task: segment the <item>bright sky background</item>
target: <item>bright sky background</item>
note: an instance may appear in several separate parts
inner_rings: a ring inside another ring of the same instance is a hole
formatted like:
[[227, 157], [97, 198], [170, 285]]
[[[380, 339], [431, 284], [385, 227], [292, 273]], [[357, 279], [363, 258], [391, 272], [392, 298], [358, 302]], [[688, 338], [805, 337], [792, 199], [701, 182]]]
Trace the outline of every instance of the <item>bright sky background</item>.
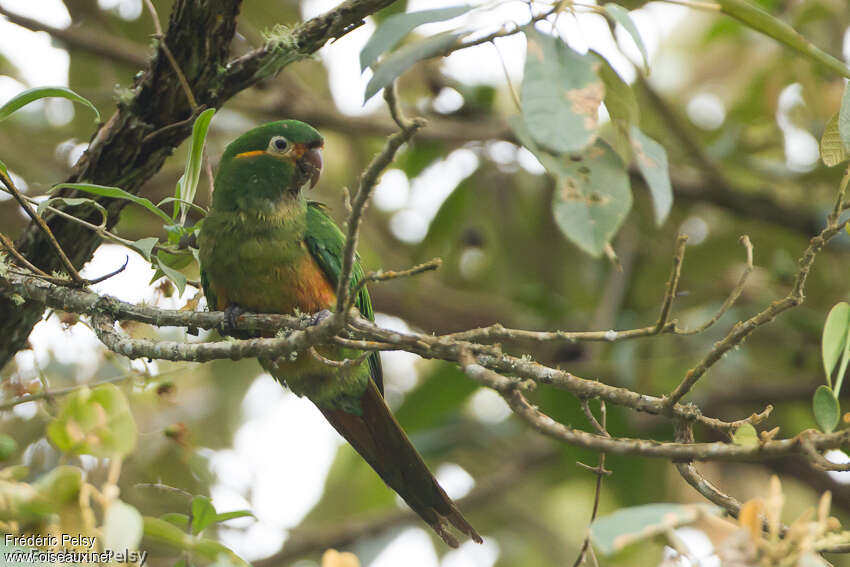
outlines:
[[[229, 450], [205, 452], [219, 478], [211, 493], [218, 510], [252, 508], [258, 520], [238, 520], [248, 531], [224, 531], [224, 542], [248, 560], [267, 556], [281, 547], [288, 528], [295, 526], [320, 498], [324, 479], [342, 440], [311, 404], [284, 391], [269, 375], [261, 376], [250, 388], [242, 406], [246, 419]], [[444, 199], [479, 165], [477, 152], [463, 148], [454, 151], [410, 181], [399, 169], [386, 173], [375, 195], [376, 207], [393, 212], [390, 229], [404, 242], [420, 242]], [[28, 86], [67, 85], [68, 54], [52, 46], [47, 33], [27, 31], [0, 18], [0, 51], [21, 69], [24, 83], [0, 75], [0, 104]], [[485, 545], [465, 544], [439, 561], [430, 538], [421, 526], [403, 530], [373, 563], [372, 567], [491, 567], [499, 556], [498, 542], [484, 534]], [[328, 69], [335, 102], [344, 113], [361, 114], [376, 111], [383, 103], [378, 95], [363, 107], [361, 96], [371, 72], [359, 73], [358, 53], [375, 28], [370, 22], [320, 51], [321, 59]], [[444, 61], [445, 73], [465, 82], [505, 85], [505, 75], [499, 53], [514, 85], [520, 84], [526, 44], [521, 34], [498, 40], [498, 54], [491, 44], [455, 53]], [[37, 325], [31, 339], [34, 350], [21, 353], [16, 358], [23, 369], [34, 369], [35, 359], [45, 364], [49, 351], [62, 361], [78, 363], [82, 376], [99, 363], [102, 348], [92, 333], [80, 324], [64, 332], [55, 318]], [[634, 79], [633, 61], [639, 61], [639, 53], [628, 35], [618, 33], [624, 56], [613, 41], [602, 18], [591, 15], [562, 15], [557, 29], [576, 50], [595, 49], [607, 57], [626, 80]], [[658, 45], [688, 13], [683, 7], [652, 3], [631, 14], [649, 50], [653, 81], [661, 87], [675, 84], [685, 73], [675, 56], [658, 57]], [[96, 287], [101, 291], [128, 301], [152, 301], [155, 292], [146, 285], [153, 273], [141, 257], [116, 245], [101, 246], [84, 273], [96, 276], [114, 269], [130, 254], [128, 270]], [[792, 169], [803, 170], [812, 167], [817, 157], [817, 144], [812, 135], [795, 127], [786, 117], [792, 106], [803, 103], [798, 87], [790, 86], [782, 93], [777, 118], [786, 135]], [[503, 23], [528, 21], [526, 3], [507, 0], [494, 9], [476, 10], [447, 24], [433, 24], [419, 29], [426, 34], [436, 33], [462, 23], [472, 29], [495, 29]], [[71, 20], [60, 0], [0, 0], [2, 7], [58, 27], [68, 26]], [[416, 383], [416, 357], [405, 353], [383, 354], [388, 377], [396, 378], [387, 388], [399, 397]], [[687, 107], [689, 116], [700, 128], [717, 129], [726, 117], [723, 103], [709, 91], [697, 94]], [[489, 157], [506, 166], [519, 166], [539, 174], [543, 170], [530, 153], [504, 141], [485, 144]], [[471, 400], [468, 411], [489, 422], [505, 419], [509, 413], [502, 400], [484, 389]], [[445, 465], [436, 472], [440, 481], [453, 498], [470, 491], [475, 481], [457, 465]], [[74, 110], [69, 102], [60, 100], [30, 105], [28, 112], [46, 112], [57, 125], [71, 119]], [[121, 16], [132, 20], [141, 14], [141, 0], [99, 0], [100, 6], [117, 10]], [[337, 0], [309, 0], [302, 3], [303, 16], [310, 17], [333, 7]], [[410, 11], [458, 4], [461, 0], [410, 0]], [[441, 92], [438, 108], [453, 109], [459, 104], [457, 93]], [[403, 320], [378, 314], [379, 324], [405, 330]], [[34, 415], [35, 407], [25, 403], [14, 410], [20, 416]], [[160, 304], [174, 307], [177, 300], [159, 300]], [[701, 549], [699, 555], [709, 556], [711, 549]], [[696, 550], [701, 539], [692, 538]]]

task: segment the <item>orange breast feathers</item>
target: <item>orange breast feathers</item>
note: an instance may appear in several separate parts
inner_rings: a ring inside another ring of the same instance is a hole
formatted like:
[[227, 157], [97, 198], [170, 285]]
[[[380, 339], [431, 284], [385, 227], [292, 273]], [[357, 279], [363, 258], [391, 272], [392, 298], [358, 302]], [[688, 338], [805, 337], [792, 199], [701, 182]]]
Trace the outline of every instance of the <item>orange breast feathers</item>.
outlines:
[[270, 266], [261, 271], [247, 270], [239, 275], [232, 283], [238, 283], [235, 287], [219, 285], [214, 279], [210, 282], [217, 300], [216, 309], [224, 310], [232, 303], [238, 304], [245, 310], [258, 313], [274, 313], [291, 314], [297, 309], [303, 313], [313, 313], [336, 306], [336, 296], [335, 289], [312, 255], [308, 252], [291, 264], [274, 267]]

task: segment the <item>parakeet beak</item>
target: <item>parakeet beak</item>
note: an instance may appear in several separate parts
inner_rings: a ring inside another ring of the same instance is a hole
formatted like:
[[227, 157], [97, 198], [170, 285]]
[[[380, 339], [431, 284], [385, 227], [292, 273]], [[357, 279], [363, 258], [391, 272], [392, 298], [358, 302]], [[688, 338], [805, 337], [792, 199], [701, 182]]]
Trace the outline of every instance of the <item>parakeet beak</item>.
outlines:
[[303, 167], [309, 175], [310, 181], [310, 188], [315, 187], [319, 180], [321, 171], [323, 164], [322, 156], [320, 148], [313, 148], [304, 153], [299, 160]]

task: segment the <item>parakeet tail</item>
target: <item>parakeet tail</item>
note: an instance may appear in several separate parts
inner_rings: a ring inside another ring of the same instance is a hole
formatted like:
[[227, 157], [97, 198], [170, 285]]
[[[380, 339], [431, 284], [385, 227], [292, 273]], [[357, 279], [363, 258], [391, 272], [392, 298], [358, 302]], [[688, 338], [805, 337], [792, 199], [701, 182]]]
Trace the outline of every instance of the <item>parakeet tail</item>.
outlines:
[[482, 543], [482, 538], [470, 525], [430, 472], [385, 403], [375, 384], [370, 379], [368, 388], [361, 398], [362, 416], [354, 415], [341, 410], [321, 410], [330, 423], [357, 451], [372, 467], [388, 485], [398, 493], [416, 513], [422, 517], [449, 546], [458, 547], [458, 541], [447, 529], [449, 523], [477, 543]]

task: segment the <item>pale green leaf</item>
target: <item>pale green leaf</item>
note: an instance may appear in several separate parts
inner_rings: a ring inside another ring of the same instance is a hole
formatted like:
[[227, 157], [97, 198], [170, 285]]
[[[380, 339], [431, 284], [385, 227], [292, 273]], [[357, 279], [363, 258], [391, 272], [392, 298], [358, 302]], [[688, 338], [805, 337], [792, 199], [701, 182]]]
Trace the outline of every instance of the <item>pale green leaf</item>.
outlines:
[[37, 87], [21, 92], [6, 103], [0, 109], [0, 122], [6, 119], [12, 114], [24, 106], [39, 99], [56, 97], [63, 98], [80, 103], [90, 108], [95, 114], [98, 121], [101, 119], [99, 113], [93, 104], [85, 98], [71, 90], [64, 87]]
[[178, 293], [178, 297], [183, 294], [187, 281], [186, 275], [168, 265], [163, 259], [162, 254], [158, 254], [156, 258], [156, 264], [161, 272], [176, 286]]
[[845, 150], [850, 152], [850, 81], [845, 86], [838, 117], [838, 131]]
[[390, 16], [380, 24], [361, 51], [360, 56], [361, 71], [372, 65], [380, 55], [394, 48], [403, 38], [417, 27], [424, 24], [452, 19], [469, 11], [471, 6], [462, 5], [450, 7], [440, 8], [407, 13], [401, 13]]
[[553, 197], [553, 212], [557, 225], [567, 238], [588, 254], [596, 257], [600, 256], [617, 231], [631, 208], [632, 200], [629, 179], [622, 162], [615, 152], [605, 142], [597, 141], [578, 161], [563, 157], [555, 166], [543, 164], [556, 174], [557, 184]]
[[611, 3], [606, 3], [604, 7], [605, 12], [624, 29], [632, 38], [639, 50], [643, 59], [645, 68], [648, 73], [649, 67], [649, 58], [647, 49], [639, 32], [635, 24], [629, 14], [628, 10], [617, 4]]
[[621, 509], [611, 514], [598, 518], [591, 524], [590, 533], [592, 541], [603, 554], [611, 555], [620, 551], [626, 546], [639, 541], [649, 539], [681, 526], [694, 522], [706, 513], [719, 516], [724, 512], [719, 507], [707, 504], [687, 504], [657, 503]]
[[850, 70], [844, 63], [817, 47], [786, 23], [770, 14], [751, 0], [715, 0], [721, 11], [745, 24], [749, 27], [766, 35], [795, 50], [802, 55], [822, 65], [843, 77], [850, 78]]
[[541, 146], [558, 154], [579, 152], [590, 146], [597, 137], [598, 125], [598, 110], [605, 93], [605, 86], [597, 74], [599, 62], [592, 54], [583, 55], [574, 51], [560, 39], [540, 33], [531, 26], [524, 29], [527, 39], [527, 51], [521, 93], [522, 115], [528, 130], [535, 141]]
[[839, 360], [847, 350], [848, 334], [850, 330], [850, 304], [843, 302], [838, 302], [830, 311], [825, 322], [822, 334], [822, 359], [828, 385], [832, 385], [832, 375]]
[[[820, 141], [820, 152], [822, 160], [826, 166], [831, 167], [841, 163], [850, 157], [847, 147], [843, 141], [839, 129], [839, 113], [835, 113], [827, 123]], [[850, 132], [850, 126], [846, 129]]]
[[827, 433], [831, 433], [838, 424], [840, 417], [840, 404], [832, 390], [827, 385], [820, 385], [816, 390], [813, 399], [813, 411], [815, 420], [823, 432]]
[[84, 183], [61, 183], [51, 187], [50, 192], [65, 188], [72, 189], [101, 196], [128, 200], [143, 207], [156, 215], [166, 223], [171, 223], [172, 219], [160, 209], [159, 209], [148, 199], [135, 195], [117, 187], [99, 185]]
[[605, 89], [604, 104], [612, 120], [619, 120], [631, 125], [638, 123], [640, 114], [636, 97], [631, 86], [624, 81], [611, 66], [609, 62], [596, 52], [591, 51], [597, 58], [599, 62], [598, 73], [604, 84]]
[[143, 518], [136, 508], [119, 500], [115, 500], [109, 506], [105, 514], [103, 528], [103, 548], [117, 550], [137, 550], [143, 535]]
[[203, 164], [203, 151], [206, 135], [215, 110], [211, 108], [204, 111], [197, 117], [194, 123], [189, 153], [183, 175], [178, 183], [178, 188], [176, 196], [180, 203], [180, 224], [184, 224], [189, 208], [185, 203], [193, 203]]
[[98, 457], [110, 457], [126, 455], [135, 448], [137, 437], [137, 428], [126, 398], [119, 388], [112, 384], [104, 384], [93, 389], [83, 388], [73, 393], [66, 398], [56, 418], [48, 425], [47, 436], [56, 447], [65, 452], [77, 454], [88, 454]]
[[637, 126], [632, 126], [630, 130], [630, 138], [635, 162], [650, 191], [652, 198], [656, 225], [660, 226], [667, 217], [672, 207], [673, 199], [673, 193], [669, 174], [667, 154], [663, 146], [641, 132]]
[[732, 439], [735, 444], [747, 447], [757, 447], [759, 444], [759, 438], [756, 429], [749, 423], [745, 423], [736, 429]]
[[129, 245], [143, 256], [147, 261], [151, 261], [151, 254], [155, 246], [159, 243], [159, 239], [155, 237], [147, 237], [131, 242]]
[[388, 85], [413, 65], [418, 62], [438, 55], [446, 51], [457, 43], [460, 34], [452, 32], [446, 32], [429, 37], [417, 42], [408, 44], [388, 55], [374, 68], [374, 74], [367, 85], [364, 97], [364, 101], [368, 100], [380, 90]]

